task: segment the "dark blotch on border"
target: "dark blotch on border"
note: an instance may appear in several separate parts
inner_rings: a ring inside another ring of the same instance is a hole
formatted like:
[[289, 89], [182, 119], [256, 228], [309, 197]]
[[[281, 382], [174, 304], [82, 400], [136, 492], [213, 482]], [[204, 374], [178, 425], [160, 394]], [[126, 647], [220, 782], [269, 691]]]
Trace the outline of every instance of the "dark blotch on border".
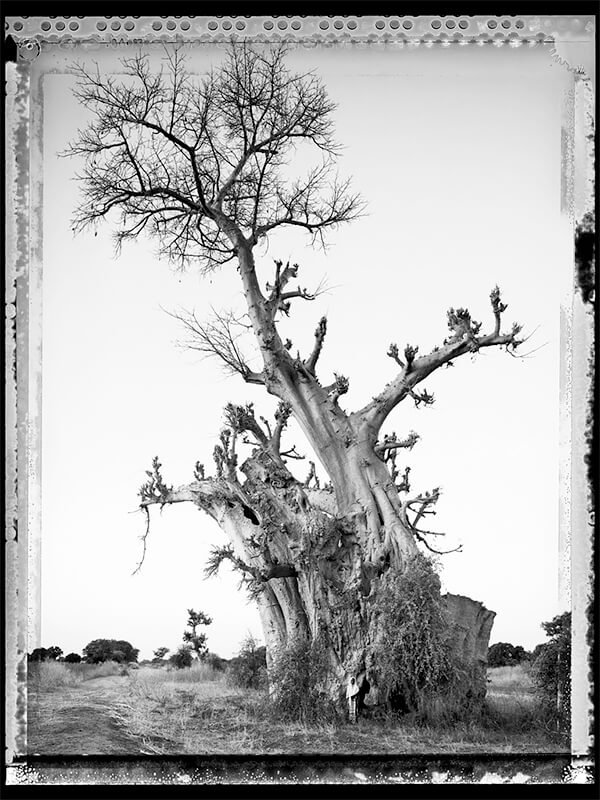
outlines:
[[594, 298], [595, 268], [595, 222], [592, 214], [586, 214], [581, 222], [577, 225], [575, 233], [575, 261], [577, 285], [581, 292], [582, 298], [585, 304], [592, 302]]

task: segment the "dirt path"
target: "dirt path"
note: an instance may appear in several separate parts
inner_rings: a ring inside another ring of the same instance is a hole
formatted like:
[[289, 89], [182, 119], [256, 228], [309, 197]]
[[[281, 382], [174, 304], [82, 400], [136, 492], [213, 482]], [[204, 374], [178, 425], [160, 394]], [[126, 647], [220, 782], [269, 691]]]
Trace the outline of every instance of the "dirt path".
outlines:
[[30, 692], [28, 700], [28, 750], [30, 754], [51, 755], [59, 754], [64, 755], [137, 754], [148, 752], [142, 743], [126, 732], [118, 723], [119, 706], [127, 692], [127, 678], [119, 676], [107, 676], [86, 681], [76, 687], [64, 687], [48, 692]]

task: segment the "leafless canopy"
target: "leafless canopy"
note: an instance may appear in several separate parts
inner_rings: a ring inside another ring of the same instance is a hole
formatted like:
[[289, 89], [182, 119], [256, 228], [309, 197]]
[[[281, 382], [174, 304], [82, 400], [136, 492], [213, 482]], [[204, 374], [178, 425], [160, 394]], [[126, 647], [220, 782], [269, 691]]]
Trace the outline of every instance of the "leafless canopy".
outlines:
[[[220, 68], [202, 76], [192, 75], [180, 50], [166, 51], [161, 70], [156, 75], [146, 54], [123, 60], [123, 76], [114, 77], [78, 65], [77, 99], [95, 113], [93, 121], [73, 141], [67, 154], [82, 156], [85, 162], [80, 176], [83, 199], [74, 219], [75, 231], [97, 222], [115, 211], [120, 214], [117, 245], [146, 231], [158, 240], [160, 253], [182, 267], [193, 262], [208, 270], [234, 259], [237, 250], [228, 233], [228, 223], [233, 220], [251, 247], [271, 231], [284, 225], [301, 227], [321, 241], [326, 229], [357, 217], [363, 204], [346, 181], [338, 178], [334, 168], [338, 146], [334, 140], [331, 115], [335, 107], [315, 74], [292, 74], [285, 65], [286, 47], [256, 49], [239, 42], [230, 48]], [[311, 145], [319, 160], [303, 178], [288, 180], [283, 176], [299, 144]]]

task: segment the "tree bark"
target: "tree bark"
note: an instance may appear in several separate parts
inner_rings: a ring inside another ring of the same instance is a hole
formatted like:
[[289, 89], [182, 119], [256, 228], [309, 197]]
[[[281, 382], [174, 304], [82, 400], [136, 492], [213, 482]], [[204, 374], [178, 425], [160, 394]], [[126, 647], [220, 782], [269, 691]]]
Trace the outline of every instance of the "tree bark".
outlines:
[[[265, 446], [256, 448], [251, 456], [236, 471], [223, 466], [220, 476], [194, 482], [143, 502], [144, 506], [190, 501], [215, 519], [229, 540], [230, 549], [224, 557], [231, 560], [258, 604], [267, 649], [269, 669], [280, 650], [293, 642], [319, 640], [326, 645], [331, 669], [329, 693], [338, 700], [349, 675], [357, 675], [372, 663], [374, 627], [377, 611], [377, 578], [390, 568], [402, 569], [407, 560], [417, 552], [416, 544], [402, 517], [402, 506], [386, 465], [357, 435], [345, 450], [345, 463], [339, 454], [334, 457], [345, 468], [342, 482], [327, 488], [309, 488], [294, 478], [280, 458]], [[446, 595], [448, 622], [455, 641], [455, 651], [462, 661], [472, 665], [478, 696], [484, 692], [483, 674], [490, 631], [494, 614], [468, 598]], [[368, 702], [383, 700], [373, 680]], [[314, 438], [327, 464], [332, 463], [328, 448]], [[224, 461], [234, 457], [230, 450]]]

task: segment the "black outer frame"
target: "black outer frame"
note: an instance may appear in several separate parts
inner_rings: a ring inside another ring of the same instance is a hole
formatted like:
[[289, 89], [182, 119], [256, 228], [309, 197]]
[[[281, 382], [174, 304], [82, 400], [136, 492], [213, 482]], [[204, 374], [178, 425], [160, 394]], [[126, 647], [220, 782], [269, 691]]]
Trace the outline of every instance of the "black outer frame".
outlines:
[[[178, 11], [181, 16], [216, 16], [295, 15], [310, 16], [411, 15], [517, 15], [546, 14], [591, 15], [596, 17], [596, 53], [600, 36], [598, 29], [598, 5], [590, 0], [534, 0], [467, 3], [414, 0], [402, 4], [373, 0], [369, 3], [315, 2], [267, 2], [259, 0], [252, 2], [210, 2], [200, 5], [182, 0], [173, 0], [168, 5], [168, 12]], [[568, 765], [571, 757], [558, 754], [510, 756], [478, 754], [474, 756], [398, 756], [352, 759], [354, 768], [359, 768], [358, 759], [367, 764], [377, 762], [390, 769], [411, 771], [416, 781], [402, 784], [402, 790], [391, 784], [370, 784], [368, 790], [383, 795], [413, 795], [406, 790], [413, 787], [417, 796], [436, 797], [456, 792], [462, 797], [479, 797], [482, 793], [481, 784], [432, 784], [419, 781], [424, 772], [424, 759], [447, 769], [451, 762], [468, 775], [473, 773], [475, 760], [488, 763], [490, 767], [502, 773], [504, 766], [530, 763], [533, 758], [559, 769], [561, 761]], [[166, 9], [163, 3], [136, 0], [77, 3], [72, 0], [20, 0], [5, 0], [0, 17], [22, 16], [57, 16], [78, 16], [76, 12], [84, 11], [84, 16], [118, 16], [124, 13], [160, 16]], [[255, 757], [151, 757], [143, 759], [146, 764], [154, 762], [170, 769], [227, 771], [232, 775], [238, 767], [245, 772], [258, 765], [268, 767], [267, 771], [325, 767], [331, 763], [341, 767], [348, 757], [308, 755], [297, 758], [275, 756]], [[34, 770], [110, 765], [115, 768], [119, 765], [132, 769], [142, 761], [139, 757], [27, 756], [23, 761]], [[598, 796], [598, 777], [594, 774], [592, 784], [520, 784], [517, 793], [523, 797], [560, 797], [585, 798]], [[598, 426], [596, 416], [597, 386], [594, 381], [589, 411], [586, 462], [594, 509], [598, 495]], [[35, 797], [55, 794], [62, 797], [80, 797], [84, 786], [61, 784], [58, 792], [53, 785], [6, 785], [6, 768], [3, 764], [2, 793], [4, 797]], [[256, 791], [265, 796], [279, 796], [281, 784], [259, 783], [203, 784], [202, 796], [236, 796]], [[153, 785], [140, 786], [119, 784], [119, 794], [126, 796], [134, 792], [147, 797], [198, 795], [197, 786]], [[305, 785], [314, 796], [330, 791], [330, 786], [303, 781], [303, 785], [285, 784], [285, 794], [302, 796]], [[595, 541], [594, 554], [593, 599], [589, 612], [592, 632], [597, 619], [598, 585], [598, 547]], [[597, 257], [588, 238], [575, 241], [579, 259], [587, 265], [597, 266]], [[115, 795], [116, 786], [85, 784], [85, 795], [92, 797]], [[503, 797], [516, 791], [508, 784], [489, 784], [483, 791], [491, 797]], [[366, 785], [343, 783], [343, 793], [347, 796], [364, 796]], [[17, 48], [9, 37], [2, 50], [3, 62], [15, 61]], [[594, 678], [598, 676], [599, 648], [597, 635], [593, 642], [591, 668]], [[599, 751], [599, 725], [597, 715], [594, 721], [594, 755], [597, 766]], [[597, 710], [598, 691], [596, 684], [593, 691]]]

